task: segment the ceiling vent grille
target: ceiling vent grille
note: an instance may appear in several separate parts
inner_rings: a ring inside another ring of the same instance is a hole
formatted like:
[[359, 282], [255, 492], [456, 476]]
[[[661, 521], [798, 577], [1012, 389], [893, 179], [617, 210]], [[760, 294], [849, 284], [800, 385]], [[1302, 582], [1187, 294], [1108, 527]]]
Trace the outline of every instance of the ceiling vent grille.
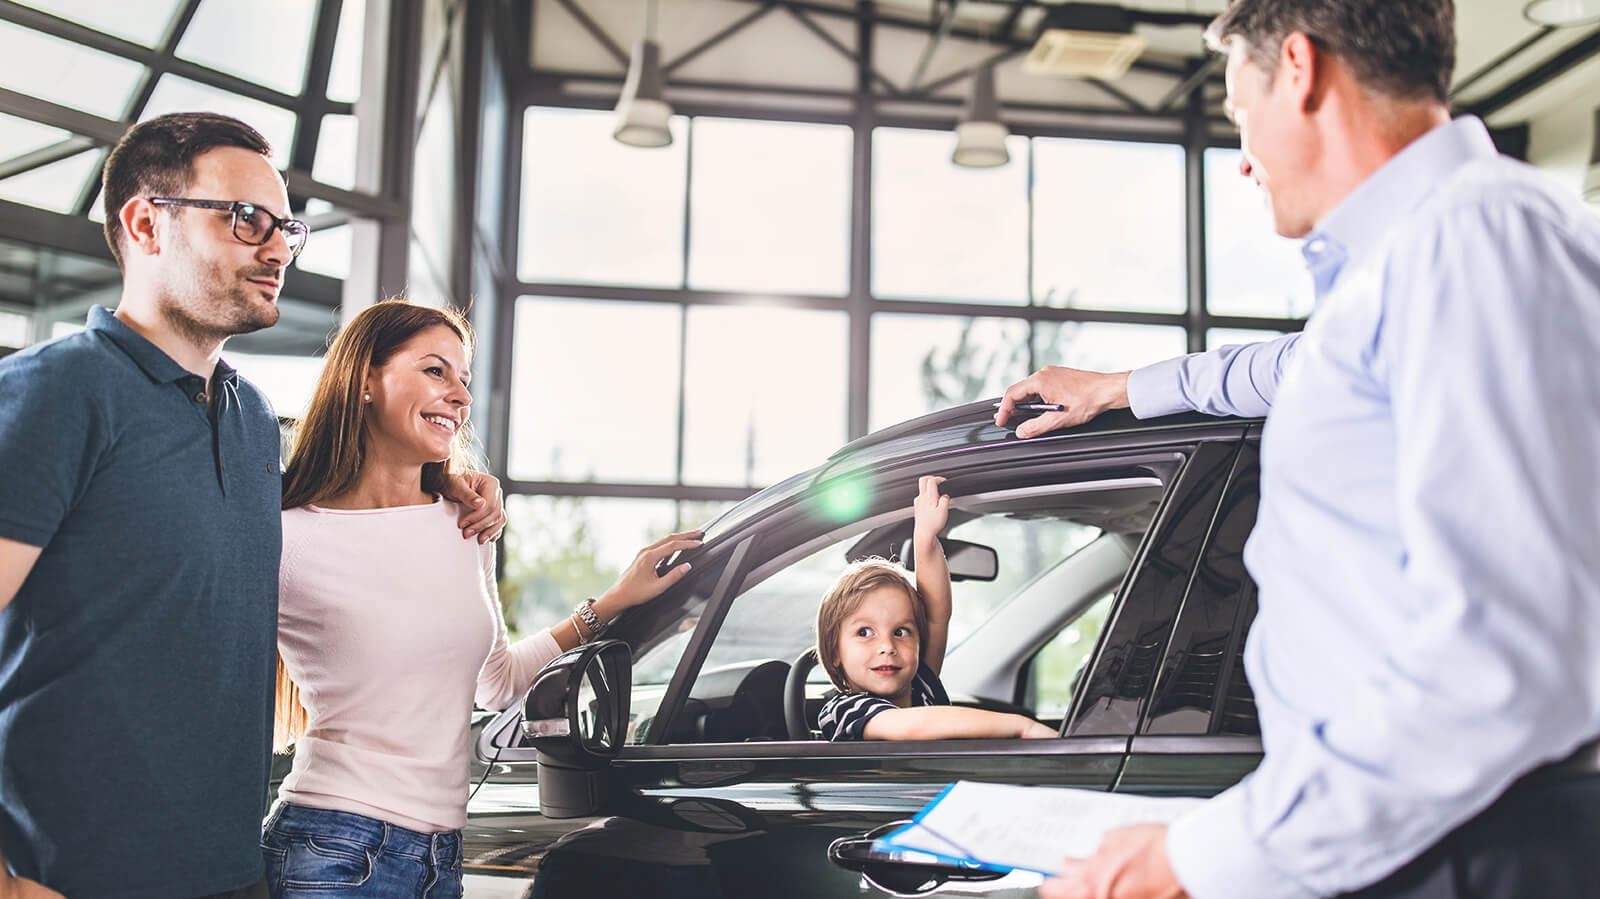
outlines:
[[1104, 4], [1071, 3], [1051, 9], [1042, 26], [1037, 41], [1025, 60], [1025, 70], [1037, 74], [1112, 80], [1121, 77], [1146, 48], [1146, 40], [1134, 32], [1132, 14], [1126, 8]]

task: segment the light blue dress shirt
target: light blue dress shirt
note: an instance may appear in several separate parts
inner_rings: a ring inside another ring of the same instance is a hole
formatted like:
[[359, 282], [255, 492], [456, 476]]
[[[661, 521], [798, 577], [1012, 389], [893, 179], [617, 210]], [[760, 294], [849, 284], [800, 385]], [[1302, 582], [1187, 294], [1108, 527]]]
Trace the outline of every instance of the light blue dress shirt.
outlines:
[[1140, 418], [1191, 408], [1217, 414], [1266, 415], [1259, 517], [1244, 557], [1261, 593], [1245, 661], [1258, 706], [1266, 758], [1251, 776], [1173, 825], [1166, 843], [1175, 872], [1194, 899], [1282, 899], [1333, 895], [1377, 882], [1489, 805], [1519, 774], [1567, 754], [1600, 732], [1600, 216], [1523, 164], [1498, 156], [1481, 121], [1465, 117], [1427, 133], [1374, 174], [1320, 223], [1302, 246], [1316, 285], [1317, 305], [1303, 334], [1171, 360], [1132, 373], [1128, 397]]

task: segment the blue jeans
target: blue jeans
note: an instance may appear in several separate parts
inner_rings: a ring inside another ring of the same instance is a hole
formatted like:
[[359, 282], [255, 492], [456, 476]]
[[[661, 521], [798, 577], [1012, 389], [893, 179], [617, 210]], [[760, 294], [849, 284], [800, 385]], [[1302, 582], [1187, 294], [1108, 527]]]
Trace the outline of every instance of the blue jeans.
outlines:
[[421, 833], [352, 813], [323, 810], [281, 803], [265, 822], [261, 841], [266, 867], [267, 886], [273, 899], [329, 899], [334, 896], [352, 899], [462, 899], [461, 832]]

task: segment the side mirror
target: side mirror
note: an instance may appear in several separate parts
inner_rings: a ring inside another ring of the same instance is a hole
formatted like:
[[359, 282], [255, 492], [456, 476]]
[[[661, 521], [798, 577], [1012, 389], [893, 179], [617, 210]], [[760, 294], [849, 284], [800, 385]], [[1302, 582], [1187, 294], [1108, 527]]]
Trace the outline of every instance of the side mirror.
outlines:
[[[952, 581], [975, 581], [992, 582], [998, 578], [998, 554], [994, 547], [962, 540], [940, 537], [940, 543], [944, 550]], [[908, 539], [901, 546], [899, 555], [908, 569], [915, 570], [913, 541]]]
[[631, 650], [625, 642], [608, 640], [585, 645], [556, 657], [539, 672], [524, 699], [522, 731], [537, 749], [541, 813], [553, 819], [597, 814], [603, 795], [603, 773], [626, 742], [631, 684]]

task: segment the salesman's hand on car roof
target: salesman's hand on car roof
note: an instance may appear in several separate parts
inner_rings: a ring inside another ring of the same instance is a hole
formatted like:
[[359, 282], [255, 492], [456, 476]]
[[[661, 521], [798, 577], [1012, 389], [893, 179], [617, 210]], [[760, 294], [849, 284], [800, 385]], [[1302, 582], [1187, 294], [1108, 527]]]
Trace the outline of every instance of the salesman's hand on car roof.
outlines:
[[1128, 408], [1127, 384], [1128, 372], [1094, 372], [1059, 366], [1047, 366], [1007, 388], [995, 416], [996, 426], [1005, 427], [1020, 403], [1036, 396], [1043, 402], [1061, 404], [1066, 411], [1045, 413], [1016, 425], [1015, 432], [1019, 438], [1029, 438], [1059, 429], [1081, 425], [1108, 409]]

